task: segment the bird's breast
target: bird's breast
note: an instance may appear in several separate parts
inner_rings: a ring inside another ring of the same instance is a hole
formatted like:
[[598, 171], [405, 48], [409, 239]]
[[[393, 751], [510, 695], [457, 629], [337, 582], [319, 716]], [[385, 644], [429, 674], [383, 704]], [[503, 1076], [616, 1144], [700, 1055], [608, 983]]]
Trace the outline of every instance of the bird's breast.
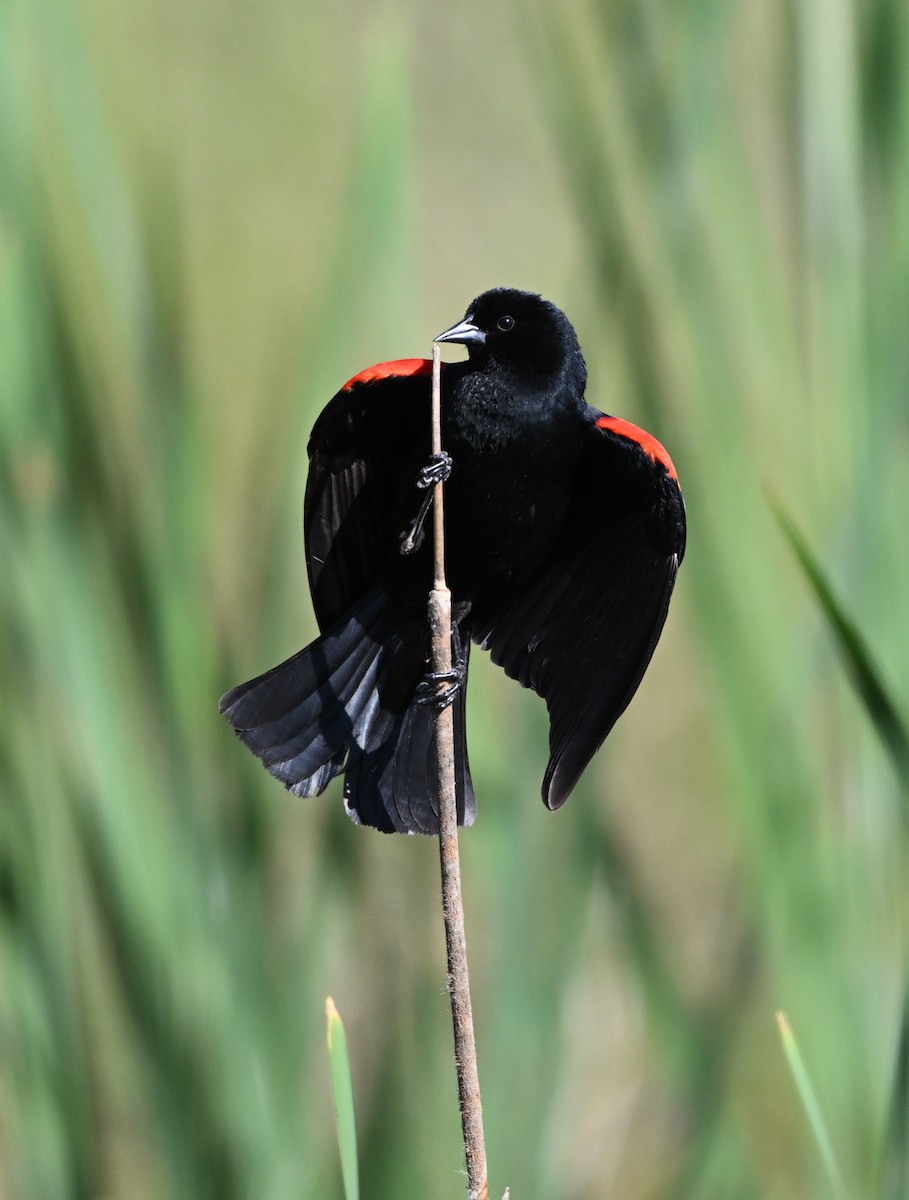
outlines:
[[522, 420], [493, 436], [478, 438], [469, 430], [449, 429], [446, 445], [454, 464], [445, 491], [447, 577], [455, 599], [476, 600], [487, 591], [519, 586], [553, 554], [563, 529], [580, 457], [580, 446], [574, 437], [561, 435], [550, 423]]

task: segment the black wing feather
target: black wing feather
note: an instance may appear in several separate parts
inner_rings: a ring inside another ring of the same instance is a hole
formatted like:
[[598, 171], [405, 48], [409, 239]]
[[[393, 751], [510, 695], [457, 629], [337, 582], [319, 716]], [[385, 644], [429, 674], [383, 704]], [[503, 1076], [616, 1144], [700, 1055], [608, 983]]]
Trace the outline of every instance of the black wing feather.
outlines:
[[397, 554], [401, 525], [402, 484], [407, 487], [409, 504], [416, 512], [416, 492], [409, 490], [418, 464], [429, 456], [430, 380], [423, 375], [401, 376], [390, 375], [347, 386], [330, 401], [316, 423], [309, 442], [310, 468], [305, 495], [304, 522], [309, 580], [317, 619], [322, 630], [333, 624], [375, 583], [390, 555]]
[[660, 636], [685, 542], [684, 507], [676, 480], [637, 443], [592, 425], [559, 552], [517, 600], [492, 616], [476, 635], [506, 673], [545, 698], [550, 717], [550, 758], [543, 784], [543, 800], [551, 810], [563, 804], [583, 770], [634, 695]]

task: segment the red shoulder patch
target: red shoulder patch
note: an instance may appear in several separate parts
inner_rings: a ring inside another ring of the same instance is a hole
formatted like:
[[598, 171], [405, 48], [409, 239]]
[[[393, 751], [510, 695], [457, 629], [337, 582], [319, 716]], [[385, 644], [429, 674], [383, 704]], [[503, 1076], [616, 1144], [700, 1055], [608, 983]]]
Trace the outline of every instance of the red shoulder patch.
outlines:
[[602, 416], [595, 421], [598, 427], [633, 442], [638, 445], [651, 460], [662, 465], [673, 479], [678, 482], [677, 474], [669, 454], [657, 439], [632, 423], [616, 417]]
[[359, 385], [390, 378], [397, 378], [415, 376], [432, 376], [432, 361], [428, 359], [411, 358], [380, 363], [372, 366], [360, 372], [347, 381], [340, 391], [349, 391]]

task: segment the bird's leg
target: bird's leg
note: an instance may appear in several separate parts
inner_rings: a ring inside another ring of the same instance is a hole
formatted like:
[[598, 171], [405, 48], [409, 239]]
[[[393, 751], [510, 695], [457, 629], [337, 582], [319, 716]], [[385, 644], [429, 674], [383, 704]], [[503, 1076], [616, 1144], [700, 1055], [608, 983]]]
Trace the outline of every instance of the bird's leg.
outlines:
[[400, 553], [406, 555], [415, 552], [423, 542], [425, 520], [433, 497], [433, 489], [436, 484], [447, 480], [451, 474], [452, 460], [450, 455], [443, 451], [439, 454], [432, 455], [428, 463], [424, 464], [417, 475], [416, 486], [425, 493], [416, 516], [401, 538]]
[[432, 705], [440, 713], [454, 701], [465, 682], [465, 661], [457, 623], [452, 622], [452, 667], [451, 671], [435, 672], [427, 672], [418, 683], [416, 690], [416, 703], [423, 705]]

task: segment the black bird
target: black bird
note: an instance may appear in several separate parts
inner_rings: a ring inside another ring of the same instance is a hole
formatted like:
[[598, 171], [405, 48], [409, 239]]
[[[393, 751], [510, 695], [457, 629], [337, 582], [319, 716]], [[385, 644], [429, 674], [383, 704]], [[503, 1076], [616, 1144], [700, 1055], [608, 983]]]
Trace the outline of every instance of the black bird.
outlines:
[[[468, 360], [443, 366], [443, 444], [453, 464], [445, 490], [446, 572], [452, 595], [455, 656], [465, 683], [470, 641], [478, 642], [508, 674], [545, 698], [550, 716], [550, 757], [541, 789], [550, 810], [560, 807], [638, 687], [661, 632], [685, 543], [685, 510], [675, 470], [660, 442], [627, 421], [601, 414], [585, 402], [586, 368], [574, 329], [560, 309], [534, 294], [499, 287], [476, 298], [464, 319], [435, 340], [467, 345]], [[431, 539], [422, 540], [420, 491], [447, 469], [429, 459], [431, 362], [411, 358], [377, 365], [351, 378], [322, 411], [311, 434], [304, 520], [310, 586], [321, 637], [286, 662], [225, 694], [219, 707], [240, 738], [289, 789], [302, 797], [318, 794], [343, 770], [345, 807], [353, 821], [385, 831], [437, 833], [439, 823], [434, 781], [432, 687], [426, 609], [432, 579]], [[466, 749], [464, 685], [442, 693], [440, 703], [453, 699], [459, 822], [470, 825], [476, 812]]]

